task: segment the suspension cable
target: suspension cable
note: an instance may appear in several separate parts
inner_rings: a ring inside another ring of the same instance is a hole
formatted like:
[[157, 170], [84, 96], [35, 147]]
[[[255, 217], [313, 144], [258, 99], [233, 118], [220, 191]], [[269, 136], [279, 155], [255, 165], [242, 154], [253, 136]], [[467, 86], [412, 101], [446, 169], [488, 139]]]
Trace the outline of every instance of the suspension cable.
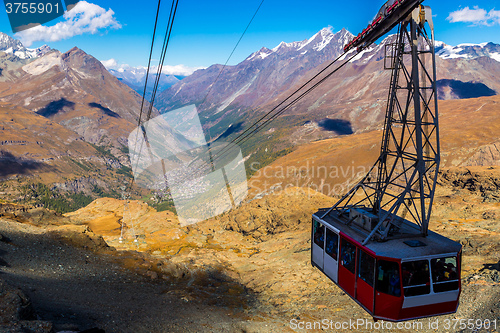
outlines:
[[[210, 164], [214, 163], [218, 160], [226, 156], [231, 152], [231, 145], [239, 145], [247, 141], [264, 127], [274, 120], [299, 101], [315, 89], [330, 77], [342, 68], [359, 54], [355, 53], [343, 63], [298, 96], [280, 109], [277, 109], [284, 104], [303, 89], [310, 83], [344, 57], [348, 53], [343, 53], [329, 64], [322, 70], [296, 90], [276, 106], [261, 117], [242, 133], [235, 138], [225, 147], [221, 150], [218, 156], [216, 156], [212, 159]], [[193, 176], [205, 170], [209, 165], [206, 163], [189, 174]], [[185, 179], [180, 179], [173, 184], [177, 184]]]
[[207, 98], [218, 80], [227, 66], [228, 63], [242, 39], [246, 33], [257, 14], [261, 7], [264, 2], [264, 0], [262, 0], [243, 32], [223, 66], [218, 75], [210, 87], [209, 90], [200, 104], [199, 103], [200, 106], [204, 104]]
[[[173, 0], [168, 21], [161, 53], [160, 60], [153, 88], [153, 93], [149, 104], [149, 108], [144, 123], [142, 118], [144, 109], [145, 98], [149, 74], [151, 67], [151, 63], [157, 29], [159, 13], [161, 5], [161, 0], [158, 0], [158, 4], [156, 14], [152, 40], [151, 45], [145, 82], [138, 122], [138, 128], [139, 128], [150, 119], [154, 105], [155, 98], [159, 83], [159, 79], [161, 75], [162, 69], [171, 35], [173, 24], [177, 10], [179, 0]], [[124, 230], [125, 222], [124, 224], [125, 210], [129, 210], [130, 193], [136, 177], [132, 177], [125, 191], [123, 196], [125, 200], [124, 212], [121, 225], [121, 233], [119, 241], [122, 242], [124, 234]], [[135, 230], [130, 211], [129, 212], [130, 219], [131, 221], [132, 231], [134, 238], [134, 242], [137, 242], [137, 237], [135, 234]], [[138, 140], [140, 131], [138, 129], [136, 136], [136, 143]], [[141, 140], [141, 144], [140, 151], [142, 151], [144, 140]], [[136, 165], [136, 169], [139, 162], [138, 158]]]
[[[332, 62], [312, 78], [296, 90], [280, 103], [261, 117], [248, 128], [229, 143], [229, 145], [234, 144], [239, 145], [246, 141], [247, 141], [261, 129], [286, 111], [290, 107], [295, 104], [308, 94], [315, 89], [327, 79], [342, 68], [354, 58], [358, 55], [356, 53], [342, 64], [327, 75], [289, 103], [280, 110], [276, 111], [276, 110], [304, 88], [315, 79], [342, 58], [346, 54], [344, 53]], [[221, 156], [226, 152], [222, 149]], [[269, 115], [271, 116], [267, 119], [266, 119]]]

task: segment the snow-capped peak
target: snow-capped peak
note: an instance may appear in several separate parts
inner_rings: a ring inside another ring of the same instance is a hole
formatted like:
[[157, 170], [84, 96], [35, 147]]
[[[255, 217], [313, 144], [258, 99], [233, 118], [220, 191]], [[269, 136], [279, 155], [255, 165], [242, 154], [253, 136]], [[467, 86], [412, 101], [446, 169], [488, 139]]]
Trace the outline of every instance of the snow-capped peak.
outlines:
[[295, 42], [287, 43], [282, 41], [281, 43], [272, 49], [270, 49], [274, 52], [277, 52], [281, 50], [287, 50], [300, 48], [303, 42]]
[[250, 55], [246, 60], [262, 60], [274, 53], [280, 55], [288, 54], [292, 53], [290, 57], [303, 56], [309, 52], [319, 52], [323, 51], [326, 47], [332, 43], [335, 43], [335, 47], [338, 51], [355, 36], [345, 29], [343, 29], [336, 33], [332, 33], [332, 27], [326, 27], [321, 30], [308, 39], [301, 41], [288, 43], [283, 41], [275, 47], [271, 49], [264, 48]]
[[312, 43], [314, 43], [312, 49], [316, 51], [320, 51], [324, 49], [331, 41], [335, 36], [333, 32], [332, 31], [332, 27], [326, 27], [321, 30], [306, 41], [302, 43], [302, 45], [297, 49], [300, 50], [304, 48], [308, 45]]
[[436, 41], [435, 43], [436, 53], [440, 58], [445, 59], [457, 59], [461, 58], [466, 59], [473, 59], [481, 57], [489, 57], [495, 60], [500, 62], [500, 45], [488, 42], [479, 44], [463, 43], [456, 46], [451, 46], [444, 43], [445, 42]]
[[20, 41], [13, 38], [4, 33], [0, 32], [0, 51], [14, 55], [21, 59], [25, 59], [38, 58], [51, 51], [51, 48], [46, 45], [44, 45], [38, 48], [34, 49], [25, 48], [23, 44]]
[[483, 48], [488, 44], [490, 43], [486, 42], [484, 43], [477, 44], [469, 43], [463, 43], [456, 46], [458, 47], [473, 47], [475, 46]]
[[251, 54], [246, 60], [250, 61], [251, 60], [264, 59], [274, 52], [276, 52], [268, 49], [264, 47], [258, 51]]

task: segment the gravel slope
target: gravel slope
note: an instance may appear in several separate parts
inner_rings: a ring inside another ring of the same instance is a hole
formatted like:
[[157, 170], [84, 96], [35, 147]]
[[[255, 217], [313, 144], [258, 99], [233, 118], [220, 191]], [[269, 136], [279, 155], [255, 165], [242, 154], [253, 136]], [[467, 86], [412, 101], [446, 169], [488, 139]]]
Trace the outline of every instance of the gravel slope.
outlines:
[[[180, 297], [175, 291], [175, 287], [164, 281], [143, 276], [121, 266], [113, 251], [97, 254], [89, 250], [72, 246], [37, 227], [0, 218], [0, 234], [4, 236], [0, 244], [0, 258], [2, 262], [0, 277], [15, 287], [21, 288], [31, 300], [39, 319], [52, 321], [56, 332], [65, 330], [78, 331], [96, 327], [102, 328], [107, 332], [133, 333], [152, 332], [249, 332], [245, 327], [249, 325], [241, 316], [241, 310], [236, 309], [232, 310], [224, 306], [208, 306], [196, 300]], [[255, 327], [257, 331], [260, 324], [256, 323]], [[5, 328], [2, 332], [12, 332]]]

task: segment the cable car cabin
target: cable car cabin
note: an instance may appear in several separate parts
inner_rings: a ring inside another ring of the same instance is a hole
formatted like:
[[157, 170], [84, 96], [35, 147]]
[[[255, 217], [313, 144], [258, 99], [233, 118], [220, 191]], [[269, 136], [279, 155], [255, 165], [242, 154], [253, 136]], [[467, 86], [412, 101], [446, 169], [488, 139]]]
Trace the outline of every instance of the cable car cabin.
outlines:
[[[461, 288], [460, 277], [461, 253], [462, 245], [431, 231], [427, 237], [417, 237], [402, 239], [393, 239], [383, 242], [372, 241], [363, 246], [363, 236], [333, 214], [320, 218], [327, 210], [323, 209], [313, 215], [311, 262], [376, 319], [400, 321], [456, 312]], [[353, 222], [354, 227], [368, 230], [376, 225], [376, 217], [363, 209], [357, 208], [350, 210], [349, 217]], [[412, 221], [404, 220], [404, 225], [411, 228]]]

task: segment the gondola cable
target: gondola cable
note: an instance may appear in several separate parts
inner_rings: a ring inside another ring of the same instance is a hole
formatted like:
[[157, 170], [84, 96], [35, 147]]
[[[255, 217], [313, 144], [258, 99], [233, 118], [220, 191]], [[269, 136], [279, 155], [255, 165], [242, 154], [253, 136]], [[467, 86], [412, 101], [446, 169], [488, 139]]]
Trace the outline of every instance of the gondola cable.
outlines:
[[[315, 89], [330, 77], [337, 72], [358, 55], [357, 53], [353, 54], [350, 58], [319, 81], [281, 109], [277, 111], [276, 110], [288, 100], [298, 93], [305, 87], [337, 62], [343, 58], [346, 53], [344, 53], [334, 60], [312, 78], [310, 79], [276, 106], [261, 117], [242, 133], [235, 138], [224, 148], [220, 152], [219, 156], [214, 157], [211, 161], [212, 164], [229, 154], [232, 145], [239, 145], [247, 141], [264, 127], [283, 113]], [[209, 163], [206, 163], [192, 172], [189, 175], [195, 175], [205, 170]], [[184, 180], [180, 179], [176, 184]], [[271, 115], [268, 119], [264, 119], [270, 115]], [[260, 125], [259, 123], [263, 121]]]
[[[146, 117], [146, 119], [143, 123], [142, 118], [144, 107], [145, 97], [147, 89], [148, 78], [151, 67], [152, 56], [154, 45], [161, 2], [161, 0], [159, 0], [155, 20], [153, 35], [148, 63], [148, 65], [143, 94], [138, 122], [138, 127], [142, 127], [142, 124], [147, 122], [150, 118], [154, 104], [155, 97], [158, 87], [162, 69], [166, 54], [178, 5], [179, 0], [173, 0], [168, 21], [160, 59], [160, 63], [157, 69], [157, 75], [155, 81], [148, 111]], [[130, 192], [136, 178], [132, 177], [127, 188], [124, 192], [124, 199], [126, 200], [124, 208], [124, 217], [125, 215], [125, 210], [129, 209]], [[119, 240], [120, 244], [123, 239], [125, 223], [122, 218], [121, 229], [121, 234]], [[130, 218], [131, 222], [131, 227], [134, 239], [137, 244], [137, 236], [135, 233], [135, 229], [132, 218]], [[143, 146], [143, 142], [141, 139], [141, 146], [139, 151], [142, 151]], [[138, 140], [139, 130], [137, 132], [136, 143]], [[139, 158], [136, 165], [136, 169], [139, 162]], [[130, 217], [131, 217], [131, 212], [129, 212]]]
[[204, 104], [207, 98], [211, 92], [216, 82], [217, 82], [227, 66], [228, 63], [235, 51], [238, 46], [249, 28], [263, 4], [265, 0], [262, 0], [252, 17], [246, 27], [230, 54], [222, 68], [219, 72], [216, 78], [212, 84], [210, 86], [209, 90], [202, 101], [199, 105], [200, 106]]
[[[280, 110], [275, 111], [288, 100], [294, 96], [315, 79], [342, 58], [346, 54], [342, 54], [312, 78], [309, 80], [296, 90], [280, 103], [260, 118], [242, 133], [232, 140], [229, 144], [239, 145], [247, 141], [261, 129], [286, 111], [291, 106], [299, 101], [308, 94], [315, 89], [326, 80], [352, 60], [358, 54], [355, 54], [341, 65], [338, 67], [315, 84]], [[215, 159], [222, 158], [229, 148], [221, 150], [220, 156]], [[267, 119], [266, 119], [269, 115], [271, 116]]]

